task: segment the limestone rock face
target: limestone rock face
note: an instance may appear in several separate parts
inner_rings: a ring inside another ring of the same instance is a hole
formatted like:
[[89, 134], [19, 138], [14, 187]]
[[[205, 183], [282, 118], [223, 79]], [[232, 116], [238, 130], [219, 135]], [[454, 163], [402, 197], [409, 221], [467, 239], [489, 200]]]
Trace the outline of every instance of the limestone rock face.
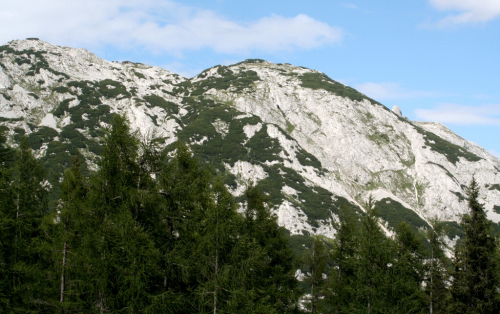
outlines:
[[401, 108], [400, 110], [399, 106], [395, 105], [394, 107], [393, 105], [392, 111], [396, 114], [401, 117], [402, 115]]
[[458, 221], [458, 215], [466, 211], [465, 189], [474, 174], [481, 188], [481, 196], [490, 220], [500, 222], [500, 161], [477, 145], [458, 136], [441, 124], [408, 121], [397, 106], [391, 110], [351, 88], [332, 80], [321, 72], [287, 64], [276, 64], [260, 60], [249, 60], [230, 66], [218, 66], [208, 69], [190, 80], [160, 68], [129, 62], [111, 62], [100, 59], [86, 50], [55, 46], [38, 40], [20, 40], [0, 46], [0, 124], [7, 127], [11, 142], [24, 133], [39, 157], [58, 174], [71, 164], [70, 152], [77, 148], [86, 157], [89, 169], [96, 169], [95, 157], [100, 153], [101, 137], [112, 116], [117, 113], [126, 115], [134, 129], [144, 136], [155, 135], [167, 149], [178, 138], [188, 143], [202, 159], [212, 163], [225, 178], [229, 189], [236, 197], [241, 196], [247, 184], [256, 184], [268, 195], [279, 222], [294, 234], [321, 234], [332, 237], [336, 234], [331, 221], [339, 219], [340, 208], [346, 208], [354, 215], [361, 214], [365, 200], [371, 195], [377, 200], [388, 233], [402, 218], [424, 228], [429, 218], [434, 217], [448, 221]]

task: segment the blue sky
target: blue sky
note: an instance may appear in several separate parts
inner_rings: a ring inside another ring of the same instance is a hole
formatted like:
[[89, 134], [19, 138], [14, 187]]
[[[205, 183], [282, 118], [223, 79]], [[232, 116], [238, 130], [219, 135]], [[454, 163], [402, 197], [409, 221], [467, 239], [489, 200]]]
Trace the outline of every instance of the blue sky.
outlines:
[[85, 48], [108, 60], [127, 60], [159, 66], [188, 77], [217, 64], [231, 64], [250, 58], [259, 58], [278, 63], [289, 63], [322, 71], [332, 78], [357, 89], [389, 107], [398, 105], [406, 116], [412, 120], [441, 122], [461, 136], [482, 146], [495, 155], [500, 156], [500, 0], [386, 0], [382, 1], [356, 0], [349, 1], [303, 0], [192, 0], [176, 1], [154, 0], [52, 0], [38, 1], [26, 0], [10, 1], [0, 0], [0, 42], [5, 43], [13, 39], [36, 37], [54, 44]]

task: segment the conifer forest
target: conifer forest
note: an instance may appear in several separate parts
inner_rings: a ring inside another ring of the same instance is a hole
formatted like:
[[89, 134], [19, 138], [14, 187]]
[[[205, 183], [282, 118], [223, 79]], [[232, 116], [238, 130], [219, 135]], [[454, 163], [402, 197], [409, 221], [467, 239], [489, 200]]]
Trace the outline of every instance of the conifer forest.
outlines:
[[393, 232], [388, 232], [381, 222], [375, 202], [369, 199], [361, 216], [351, 216], [341, 207], [334, 239], [318, 236], [313, 237], [309, 246], [296, 251], [289, 243], [289, 231], [278, 225], [265, 192], [249, 183], [240, 206], [228, 189], [217, 170], [201, 160], [182, 142], [175, 142], [175, 149], [168, 151], [160, 149], [154, 137], [140, 139], [123, 116], [115, 115], [109, 128], [105, 131], [104, 142], [98, 163], [94, 168], [86, 166], [83, 156], [75, 152], [72, 164], [59, 182], [50, 181], [49, 172], [34, 155], [24, 136], [16, 146], [8, 145], [4, 134], [0, 139], [0, 313], [378, 313], [500, 313], [500, 290], [498, 241], [479, 201], [479, 188], [473, 177], [467, 190], [468, 213], [459, 218], [464, 237], [452, 245], [444, 241], [445, 225], [435, 219], [430, 229], [419, 229], [403, 221]]

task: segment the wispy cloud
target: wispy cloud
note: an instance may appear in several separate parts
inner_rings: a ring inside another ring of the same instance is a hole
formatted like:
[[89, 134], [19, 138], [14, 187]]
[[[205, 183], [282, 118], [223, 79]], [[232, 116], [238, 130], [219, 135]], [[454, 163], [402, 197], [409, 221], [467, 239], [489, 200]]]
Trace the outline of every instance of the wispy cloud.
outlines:
[[356, 5], [352, 3], [344, 3], [344, 5], [343, 6], [350, 9], [357, 9], [360, 8]]
[[438, 93], [434, 92], [420, 91], [408, 90], [401, 87], [399, 83], [386, 82], [378, 83], [368, 82], [361, 84], [355, 85], [356, 89], [370, 97], [377, 100], [402, 99], [438, 96]]
[[465, 106], [454, 104], [443, 104], [431, 109], [416, 109], [415, 113], [418, 118], [429, 121], [435, 121], [445, 123], [460, 125], [471, 125], [494, 126], [500, 126], [500, 105]]
[[438, 10], [443, 11], [450, 11], [455, 12], [438, 21], [434, 26], [440, 27], [444, 27], [469, 23], [486, 22], [500, 16], [500, 0], [429, 0], [429, 3]]
[[213, 11], [194, 8], [173, 1], [133, 0], [77, 0], [73, 1], [59, 0], [38, 1], [27, 0], [5, 1], [0, 12], [0, 41], [5, 42], [15, 38], [36, 37], [59, 44], [93, 47], [98, 46], [110, 46], [122, 49], [143, 49], [158, 53], [168, 53], [180, 55], [187, 50], [210, 49], [217, 52], [230, 54], [254, 51], [274, 52], [298, 49], [311, 49], [340, 42], [344, 34], [341, 29], [302, 14], [292, 17], [273, 15], [245, 23], [222, 16]]

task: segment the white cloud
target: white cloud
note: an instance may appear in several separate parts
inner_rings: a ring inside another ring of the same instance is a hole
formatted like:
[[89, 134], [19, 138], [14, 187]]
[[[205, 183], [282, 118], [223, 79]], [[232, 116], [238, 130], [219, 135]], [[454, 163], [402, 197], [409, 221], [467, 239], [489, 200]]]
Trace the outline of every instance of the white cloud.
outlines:
[[5, 42], [14, 39], [33, 37], [59, 44], [90, 47], [111, 46], [120, 49], [144, 49], [158, 53], [182, 54], [185, 50], [195, 50], [207, 48], [224, 53], [246, 53], [250, 51], [261, 51], [272, 52], [295, 49], [309, 49], [339, 42], [343, 35], [342, 30], [302, 14], [292, 17], [285, 17], [274, 15], [246, 23], [235, 21], [219, 15], [212, 11], [198, 9], [167, 0], [158, 1], [148, 0], [77, 0], [73, 1], [61, 0], [34, 1], [29, 0], [4, 1], [0, 15], [0, 41]]
[[435, 96], [438, 94], [434, 92], [416, 91], [411, 91], [403, 89], [398, 83], [386, 82], [380, 83], [366, 82], [368, 83], [359, 84], [355, 86], [356, 89], [368, 96], [376, 100], [400, 99], [411, 98], [427, 97], [431, 96]]
[[459, 13], [449, 15], [437, 22], [436, 26], [443, 27], [460, 24], [479, 22], [486, 22], [492, 20], [500, 15], [500, 0], [429, 0], [430, 4], [437, 9], [441, 11], [454, 11]]
[[442, 104], [432, 109], [416, 109], [415, 113], [417, 117], [428, 121], [435, 121], [443, 123], [462, 125], [477, 125], [500, 126], [500, 105], [465, 106], [453, 104]]

